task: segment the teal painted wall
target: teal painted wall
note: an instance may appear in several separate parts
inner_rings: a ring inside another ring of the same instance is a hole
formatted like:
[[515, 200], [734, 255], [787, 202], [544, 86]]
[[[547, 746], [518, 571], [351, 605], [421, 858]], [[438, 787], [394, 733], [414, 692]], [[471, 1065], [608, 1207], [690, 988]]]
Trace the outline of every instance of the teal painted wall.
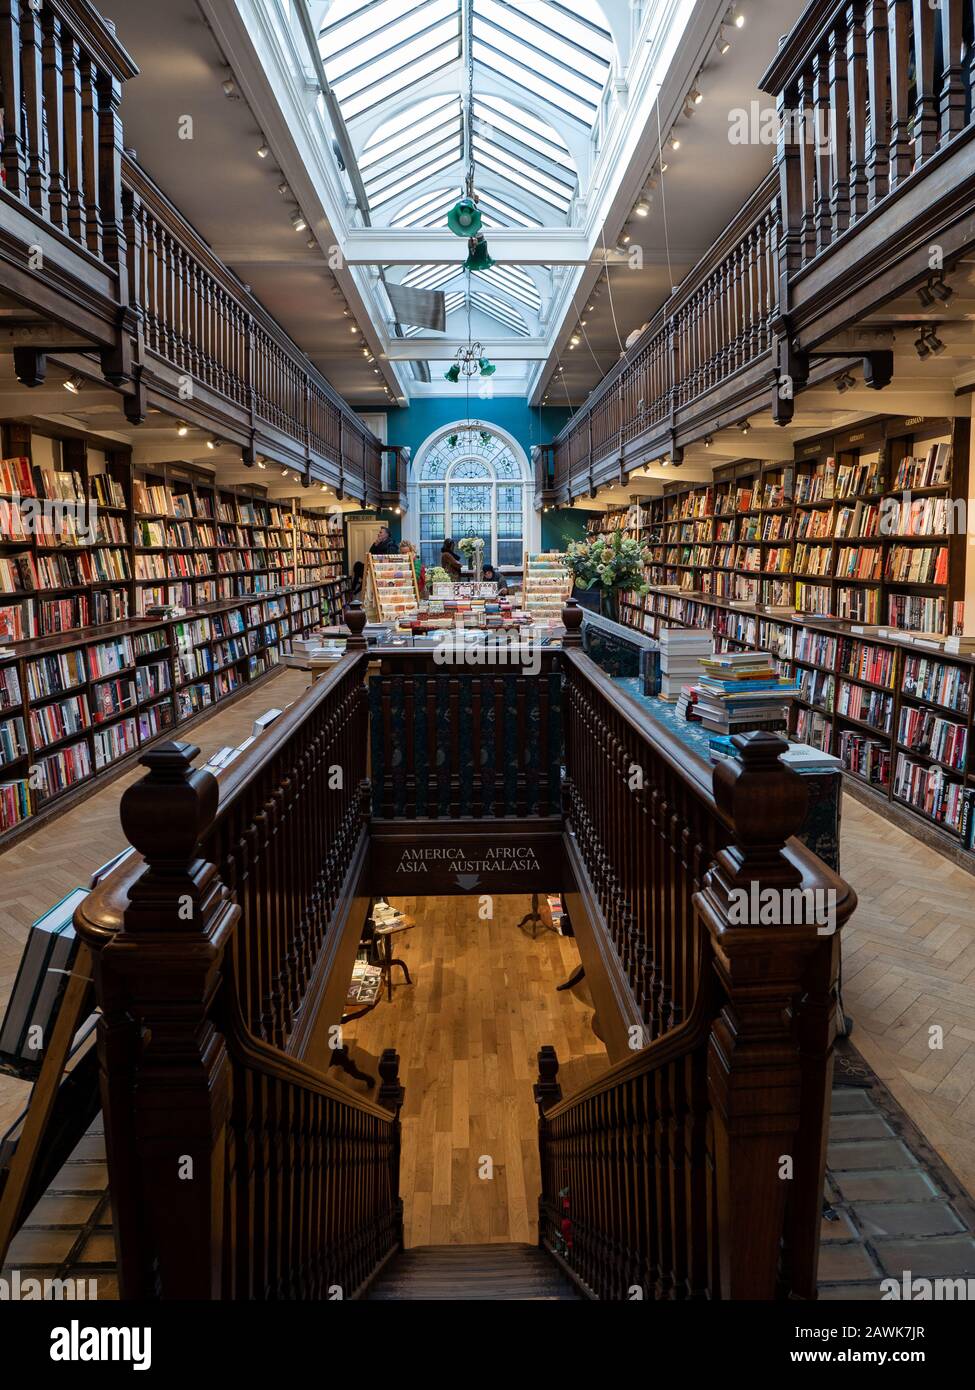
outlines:
[[543, 550], [564, 550], [568, 541], [584, 539], [587, 519], [600, 513], [576, 508], [544, 511], [541, 520], [541, 541]]
[[[532, 445], [550, 442], [570, 417], [566, 409], [531, 408], [522, 396], [498, 396], [482, 401], [473, 390], [470, 399], [470, 417], [488, 424], [495, 423], [515, 438], [529, 457]], [[392, 445], [409, 446], [415, 459], [419, 447], [430, 434], [452, 423], [464, 421], [467, 417], [467, 401], [463, 387], [458, 385], [452, 394], [415, 400], [409, 407], [389, 412], [387, 418], [388, 443]]]

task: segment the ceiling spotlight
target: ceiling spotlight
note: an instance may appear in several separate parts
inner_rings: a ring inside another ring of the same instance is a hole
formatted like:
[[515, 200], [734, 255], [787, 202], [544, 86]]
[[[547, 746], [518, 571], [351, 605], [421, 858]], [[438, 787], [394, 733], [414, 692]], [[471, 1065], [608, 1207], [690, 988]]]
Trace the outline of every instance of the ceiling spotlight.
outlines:
[[233, 98], [238, 95], [236, 83], [232, 76], [229, 76], [222, 81], [222, 89], [226, 97]]
[[570, 339], [571, 346], [575, 347], [579, 345], [581, 340], [578, 333], [573, 333]]
[[266, 470], [266, 462], [259, 459], [257, 462], [257, 467], [261, 470]]
[[705, 448], [709, 449], [713, 443], [713, 437], [710, 435], [706, 435], [704, 442]]
[[306, 241], [306, 245], [308, 249], [315, 249], [318, 243], [315, 237], [311, 235]]
[[838, 392], [843, 393], [856, 385], [856, 378], [848, 371], [844, 370], [835, 381], [835, 385]]
[[950, 300], [954, 292], [953, 288], [946, 283], [942, 276], [938, 276], [931, 282], [930, 287], [931, 291], [941, 302], [946, 303]]
[[732, 8], [733, 23], [736, 28], [741, 29], [744, 27], [745, 21], [745, 16], [737, 7], [737, 5], [733, 5]]
[[701, 91], [695, 87], [691, 89], [688, 99], [695, 105], [699, 105], [703, 99], [703, 95]]
[[308, 224], [299, 210], [296, 210], [291, 216], [291, 222], [293, 227], [296, 232], [300, 232], [306, 229]]
[[740, 426], [740, 430], [743, 435], [747, 435], [750, 431], [750, 424], [746, 419]]
[[190, 426], [184, 421], [177, 422], [176, 431], [177, 435], [182, 438], [188, 436]]
[[75, 373], [63, 382], [64, 389], [70, 393], [75, 395], [79, 394], [83, 386], [83, 379]]
[[922, 307], [927, 308], [931, 307], [934, 303], [935, 297], [929, 284], [924, 284], [918, 288], [917, 294]]
[[351, 324], [350, 327], [350, 332], [353, 334], [357, 334], [359, 330], [357, 324]]
[[668, 171], [669, 165], [666, 161], [663, 161], [660, 166], [660, 173], [662, 174]]
[[206, 441], [206, 447], [212, 451], [217, 449], [220, 445], [220, 441], [217, 437], [212, 437]]
[[287, 477], [289, 472], [288, 468], [281, 468], [281, 477]]
[[650, 211], [650, 203], [648, 199], [644, 197], [639, 200], [634, 209], [635, 214], [640, 217], [644, 218], [648, 216]]
[[680, 148], [681, 142], [678, 136], [672, 134], [670, 137], [668, 142], [671, 149], [676, 151]]
[[283, 197], [291, 191], [286, 181], [283, 181], [277, 185], [277, 190]]
[[727, 37], [723, 25], [719, 29], [718, 37], [716, 41], [716, 47], [720, 56], [726, 55], [730, 49], [731, 43]]
[[257, 155], [261, 159], [266, 159], [270, 153], [270, 149], [266, 142], [262, 142], [256, 151]]

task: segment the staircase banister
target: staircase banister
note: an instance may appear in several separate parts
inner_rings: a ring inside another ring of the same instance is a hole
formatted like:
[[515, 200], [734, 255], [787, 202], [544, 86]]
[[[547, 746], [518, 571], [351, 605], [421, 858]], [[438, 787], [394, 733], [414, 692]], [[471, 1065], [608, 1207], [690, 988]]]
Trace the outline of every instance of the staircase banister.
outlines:
[[237, 798], [243, 788], [251, 783], [278, 755], [282, 743], [299, 730], [313, 711], [326, 700], [345, 678], [359, 670], [364, 677], [369, 658], [367, 653], [358, 651], [340, 658], [324, 677], [316, 681], [273, 723], [266, 736], [259, 739], [223, 771], [219, 780], [220, 798], [214, 821], [215, 826]]
[[708, 1035], [713, 1017], [713, 1009], [707, 989], [700, 989], [689, 1017], [663, 1036], [634, 1051], [633, 1055], [622, 1059], [579, 1090], [565, 1096], [554, 1105], [540, 1110], [540, 1117], [546, 1121], [551, 1121], [571, 1112], [577, 1105], [613, 1091], [626, 1081], [660, 1069], [691, 1052], [695, 1046], [703, 1044]]

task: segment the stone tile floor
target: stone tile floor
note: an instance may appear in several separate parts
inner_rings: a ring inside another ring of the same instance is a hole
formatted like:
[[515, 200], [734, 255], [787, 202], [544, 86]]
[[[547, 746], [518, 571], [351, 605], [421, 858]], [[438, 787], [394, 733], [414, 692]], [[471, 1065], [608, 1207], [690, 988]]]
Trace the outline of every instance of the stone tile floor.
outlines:
[[881, 1281], [892, 1277], [900, 1282], [907, 1270], [913, 1278], [975, 1278], [975, 1205], [886, 1089], [847, 1042], [838, 1047], [827, 1158], [826, 1204], [821, 1228], [819, 1294], [821, 1300], [881, 1300]]

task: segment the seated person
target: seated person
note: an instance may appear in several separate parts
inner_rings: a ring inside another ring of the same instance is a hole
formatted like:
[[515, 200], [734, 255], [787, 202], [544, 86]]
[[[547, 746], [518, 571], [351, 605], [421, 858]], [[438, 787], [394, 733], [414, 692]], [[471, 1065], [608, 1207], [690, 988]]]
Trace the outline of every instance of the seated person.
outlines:
[[447, 572], [451, 582], [459, 581], [463, 571], [463, 563], [456, 550], [454, 541], [450, 538], [445, 538], [441, 552], [440, 564]]
[[356, 561], [353, 566], [350, 591], [349, 594], [350, 599], [355, 598], [360, 596], [362, 591], [364, 575], [364, 562], [360, 561]]
[[497, 591], [499, 596], [507, 594], [508, 590], [507, 582], [503, 574], [490, 564], [486, 564], [483, 569], [483, 581], [497, 584]]

